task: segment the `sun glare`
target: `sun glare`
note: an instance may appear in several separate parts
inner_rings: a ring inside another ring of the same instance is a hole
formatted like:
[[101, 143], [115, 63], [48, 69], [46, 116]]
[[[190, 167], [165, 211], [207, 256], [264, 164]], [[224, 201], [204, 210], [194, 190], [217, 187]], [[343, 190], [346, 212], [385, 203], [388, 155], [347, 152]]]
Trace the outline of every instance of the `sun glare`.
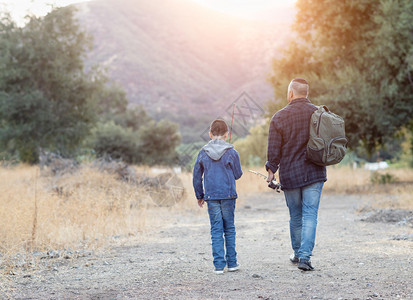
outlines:
[[296, 1], [297, 0], [192, 0], [210, 8], [229, 14], [244, 17], [250, 17], [259, 12], [264, 11], [268, 9], [293, 7]]

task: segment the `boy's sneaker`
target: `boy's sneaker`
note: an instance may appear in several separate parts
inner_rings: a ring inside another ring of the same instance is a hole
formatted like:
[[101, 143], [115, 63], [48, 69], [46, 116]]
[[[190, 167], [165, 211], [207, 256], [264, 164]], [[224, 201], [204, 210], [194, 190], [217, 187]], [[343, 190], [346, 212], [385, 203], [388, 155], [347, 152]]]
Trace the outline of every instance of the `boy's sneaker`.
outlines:
[[215, 269], [214, 272], [215, 274], [220, 275], [224, 274], [224, 270], [223, 269], [217, 270], [219, 269]]
[[296, 264], [300, 263], [299, 262], [299, 258], [293, 253], [290, 257], [290, 259], [291, 263]]
[[235, 265], [237, 266], [232, 267], [228, 267], [228, 272], [234, 272], [239, 270], [240, 268], [239, 264]]
[[300, 259], [298, 264], [298, 268], [304, 271], [310, 271], [314, 270], [314, 268], [311, 264], [310, 260], [302, 259]]

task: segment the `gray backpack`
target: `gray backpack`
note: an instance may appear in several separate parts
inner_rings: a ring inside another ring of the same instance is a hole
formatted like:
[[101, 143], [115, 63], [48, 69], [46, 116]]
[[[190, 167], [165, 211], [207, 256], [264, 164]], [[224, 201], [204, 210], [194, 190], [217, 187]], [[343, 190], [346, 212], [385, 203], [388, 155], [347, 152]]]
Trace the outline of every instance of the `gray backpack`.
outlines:
[[310, 119], [310, 125], [309, 140], [307, 144], [307, 148], [306, 155], [307, 159], [316, 164], [322, 166], [326, 166], [339, 163], [344, 157], [346, 153], [348, 140], [345, 135], [345, 127], [343, 118], [329, 111], [329, 109], [325, 106], [319, 106], [317, 110], [312, 115]]

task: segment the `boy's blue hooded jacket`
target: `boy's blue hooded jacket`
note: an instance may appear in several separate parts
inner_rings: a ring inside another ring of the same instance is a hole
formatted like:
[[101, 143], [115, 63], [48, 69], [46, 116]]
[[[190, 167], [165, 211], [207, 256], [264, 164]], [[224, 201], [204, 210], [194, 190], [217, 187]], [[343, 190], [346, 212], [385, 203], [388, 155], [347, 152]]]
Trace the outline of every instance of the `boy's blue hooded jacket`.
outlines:
[[[215, 200], [236, 199], [237, 197], [235, 180], [239, 179], [242, 175], [242, 172], [238, 152], [234, 149], [232, 145], [220, 139], [214, 139], [204, 146], [198, 155], [193, 171], [193, 184], [197, 200], [202, 199], [206, 201], [211, 200]], [[204, 187], [203, 184], [203, 176], [204, 178]]]

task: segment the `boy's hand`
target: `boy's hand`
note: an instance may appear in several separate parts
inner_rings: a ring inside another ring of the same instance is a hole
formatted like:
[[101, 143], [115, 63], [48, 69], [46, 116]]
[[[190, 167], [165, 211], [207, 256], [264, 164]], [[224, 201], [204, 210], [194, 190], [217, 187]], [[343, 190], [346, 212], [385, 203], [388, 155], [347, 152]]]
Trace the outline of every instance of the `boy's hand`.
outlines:
[[274, 174], [271, 169], [268, 169], [268, 177], [266, 181], [269, 183], [270, 182], [274, 180]]
[[205, 202], [203, 199], [199, 199], [201, 200], [198, 200], [198, 206], [201, 208], [203, 208], [203, 206]]

